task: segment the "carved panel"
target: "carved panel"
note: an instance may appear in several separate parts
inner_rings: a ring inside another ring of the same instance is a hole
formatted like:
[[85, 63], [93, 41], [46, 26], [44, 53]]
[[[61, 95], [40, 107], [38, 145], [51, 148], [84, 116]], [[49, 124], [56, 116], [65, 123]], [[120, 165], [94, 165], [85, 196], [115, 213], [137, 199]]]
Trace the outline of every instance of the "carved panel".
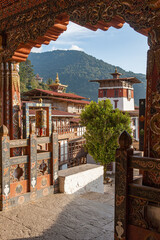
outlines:
[[37, 176], [42, 176], [43, 175], [50, 174], [50, 159], [43, 159], [45, 160], [37, 161]]
[[145, 209], [148, 203], [147, 201], [141, 199], [133, 198], [129, 198], [129, 222], [130, 224], [144, 228], [148, 228], [148, 224], [146, 220], [145, 219]]
[[[21, 180], [27, 180], [28, 178], [28, 164], [21, 163], [23, 164], [19, 164], [19, 167], [22, 169], [23, 173], [20, 179]], [[10, 181], [11, 183], [18, 182], [18, 178], [16, 178], [14, 174], [17, 167], [17, 165], [14, 165], [10, 166]]]
[[[36, 4], [31, 1], [23, 1], [23, 8], [22, 5], [22, 1], [18, 1], [19, 7], [17, 10], [18, 13], [20, 8], [22, 10], [19, 14], [15, 14], [11, 16], [7, 15], [7, 19], [2, 17], [3, 11], [1, 13], [0, 20], [1, 30], [5, 30], [7, 34], [7, 48], [3, 53], [6, 59], [7, 58], [11, 57], [17, 48], [20, 43], [26, 43], [30, 40], [36, 40], [40, 36], [44, 36], [47, 30], [54, 25], [55, 19], [58, 16], [64, 13], [70, 17], [71, 21], [75, 22], [83, 26], [87, 24], [96, 25], [100, 20], [107, 23], [112, 21], [115, 17], [119, 16], [120, 18], [116, 21], [124, 22], [124, 19], [132, 27], [137, 31], [146, 30], [146, 35], [148, 30], [158, 21], [159, 17], [159, 11], [152, 8], [152, 4], [147, 1], [130, 1], [110, 0], [106, 2], [105, 0], [97, 0], [93, 2], [92, 0], [81, 1], [69, 0], [65, 1], [63, 0], [57, 1], [59, 0], [54, 1], [52, 0], [44, 1], [38, 0]], [[26, 11], [27, 2], [28, 4], [28, 10]], [[9, 11], [13, 14], [14, 9]], [[138, 17], [141, 15], [141, 18]]]

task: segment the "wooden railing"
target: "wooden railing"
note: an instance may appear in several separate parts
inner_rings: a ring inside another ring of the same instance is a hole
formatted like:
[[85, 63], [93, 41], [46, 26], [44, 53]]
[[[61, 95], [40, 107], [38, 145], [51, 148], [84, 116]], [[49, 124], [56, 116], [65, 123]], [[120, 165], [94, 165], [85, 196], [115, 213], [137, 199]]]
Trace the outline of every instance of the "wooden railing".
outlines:
[[77, 125], [78, 126], [66, 126], [54, 127], [54, 131], [61, 135], [63, 134], [72, 133], [76, 135], [74, 136], [83, 136], [83, 135], [85, 132], [85, 127]]
[[[58, 191], [58, 134], [54, 133], [49, 137], [39, 137], [37, 138], [34, 132], [30, 134], [29, 139], [25, 139], [11, 140], [8, 136], [8, 130], [4, 125], [0, 127], [0, 193], [0, 210], [6, 209], [19, 204], [47, 195]], [[24, 150], [21, 151], [22, 155], [20, 156], [15, 156], [11, 157], [12, 149], [18, 149], [20, 148]], [[47, 144], [48, 151], [37, 151], [37, 144]]]
[[160, 172], [160, 159], [151, 158], [145, 157], [134, 156], [133, 148], [131, 148], [132, 140], [129, 134], [124, 131], [121, 135], [119, 139], [120, 148], [116, 151], [116, 164], [115, 187], [115, 239], [117, 240], [121, 239], [128, 240], [140, 240], [147, 239], [147, 236], [155, 237], [155, 239], [160, 239], [160, 229], [156, 228], [156, 224], [160, 224], [160, 217], [159, 222], [154, 225], [150, 218], [147, 214], [148, 209], [153, 207], [160, 211], [159, 207], [160, 203], [160, 189], [152, 187], [142, 185], [142, 179], [134, 180], [133, 175], [133, 169], [138, 169], [142, 171], [149, 172]]

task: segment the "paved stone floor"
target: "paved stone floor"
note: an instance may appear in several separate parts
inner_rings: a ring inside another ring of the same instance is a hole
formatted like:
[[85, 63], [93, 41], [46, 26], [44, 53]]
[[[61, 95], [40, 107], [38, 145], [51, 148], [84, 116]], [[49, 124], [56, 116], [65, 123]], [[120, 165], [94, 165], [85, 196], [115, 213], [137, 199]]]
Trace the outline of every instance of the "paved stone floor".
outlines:
[[75, 240], [113, 240], [113, 222], [114, 212], [113, 214], [114, 206], [114, 184], [111, 185], [105, 185], [105, 194], [93, 193], [89, 193], [81, 195], [67, 195], [61, 194], [51, 195], [44, 198], [33, 203], [29, 203], [5, 212], [0, 212], [0, 240], [12, 240], [16, 239], [31, 240], [44, 240], [42, 239], [51, 240], [64, 240], [68, 239]]

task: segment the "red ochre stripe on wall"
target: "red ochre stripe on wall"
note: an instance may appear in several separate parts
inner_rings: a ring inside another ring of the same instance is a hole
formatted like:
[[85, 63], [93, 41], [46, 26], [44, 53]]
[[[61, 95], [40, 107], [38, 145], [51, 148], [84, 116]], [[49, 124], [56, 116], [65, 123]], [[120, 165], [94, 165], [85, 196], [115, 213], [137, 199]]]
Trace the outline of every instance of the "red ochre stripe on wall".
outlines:
[[48, 175], [44, 175], [37, 177], [37, 190], [39, 190], [48, 187], [46, 186], [51, 186], [51, 174], [46, 174]]
[[[29, 192], [29, 180], [23, 180], [13, 183], [10, 184], [10, 198], [11, 198], [22, 195], [23, 194]], [[37, 190], [39, 190], [51, 185], [51, 174], [46, 174], [48, 175], [44, 175], [37, 177]]]
[[22, 195], [23, 194], [28, 192], [29, 191], [29, 187], [28, 180], [23, 180], [13, 183], [10, 184], [10, 198], [11, 198]]
[[[118, 97], [126, 97], [127, 99], [128, 95], [128, 89], [122, 89], [124, 88], [120, 89], [116, 89], [116, 88], [114, 89], [107, 89], [107, 95], [107, 98], [115, 98], [115, 90], [119, 91], [118, 92]], [[104, 92], [105, 89], [99, 89], [99, 93], [98, 96], [99, 98], [103, 98], [104, 96], [103, 92]], [[134, 92], [135, 91], [131, 90], [131, 98], [134, 98]]]

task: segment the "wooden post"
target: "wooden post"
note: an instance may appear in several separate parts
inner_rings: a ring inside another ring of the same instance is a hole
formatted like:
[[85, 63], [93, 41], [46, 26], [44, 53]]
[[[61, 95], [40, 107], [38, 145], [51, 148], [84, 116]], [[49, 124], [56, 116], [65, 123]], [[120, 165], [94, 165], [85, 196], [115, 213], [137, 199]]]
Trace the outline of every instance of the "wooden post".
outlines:
[[128, 213], [127, 208], [128, 210], [127, 201], [127, 197], [128, 185], [133, 179], [133, 170], [129, 170], [128, 165], [128, 157], [129, 155], [133, 155], [133, 151], [130, 147], [132, 143], [132, 139], [130, 135], [125, 131], [120, 135], [119, 141], [120, 147], [116, 152], [116, 165], [115, 186], [115, 240], [121, 240], [119, 239], [127, 240], [127, 227]]
[[9, 142], [10, 138], [6, 135], [8, 135], [8, 128], [4, 125], [3, 124], [0, 128], [0, 210], [6, 209], [8, 206], [8, 201], [10, 197], [10, 149]]
[[[148, 37], [148, 42], [150, 49], [148, 50], [147, 63], [147, 88], [146, 105], [145, 124], [144, 145], [144, 149], [145, 157], [151, 157], [160, 158], [160, 144], [159, 146], [160, 138], [160, 26], [159, 21], [155, 23], [154, 28], [149, 32]], [[160, 173], [158, 172], [144, 172], [143, 179], [143, 184], [148, 186], [160, 188]]]
[[51, 144], [50, 151], [52, 152], [51, 161], [51, 184], [53, 185], [54, 189], [54, 193], [57, 193], [58, 191], [58, 134], [55, 132], [53, 132], [51, 138]]
[[31, 127], [31, 132], [29, 140], [29, 155], [30, 159], [29, 170], [30, 168], [29, 175], [29, 184], [30, 192], [36, 192], [37, 188], [37, 139], [35, 133], [35, 128], [33, 127]]

